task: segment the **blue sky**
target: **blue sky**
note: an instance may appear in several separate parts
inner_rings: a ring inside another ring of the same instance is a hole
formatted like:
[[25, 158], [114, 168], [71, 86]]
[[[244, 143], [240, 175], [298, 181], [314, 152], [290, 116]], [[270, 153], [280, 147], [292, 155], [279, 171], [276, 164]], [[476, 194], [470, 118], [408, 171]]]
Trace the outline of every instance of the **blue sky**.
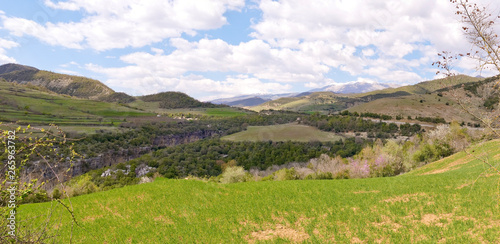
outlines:
[[[244, 94], [300, 92], [332, 84], [358, 81], [389, 83], [403, 85], [436, 78], [436, 68], [430, 65], [437, 59], [437, 53], [444, 50], [462, 52], [470, 48], [461, 32], [453, 6], [448, 1], [430, 0], [389, 1], [385, 0], [320, 0], [311, 2], [300, 0], [176, 0], [172, 1], [156, 0], [135, 1], [131, 0], [113, 1], [83, 0], [26, 0], [21, 3], [17, 1], [3, 1], [0, 7], [0, 64], [14, 62], [56, 72], [85, 76], [98, 79], [113, 89], [135, 95], [151, 94], [166, 91], [181, 91], [201, 100], [207, 100]], [[477, 75], [474, 62], [459, 60], [456, 69], [470, 75]], [[482, 2], [495, 6], [499, 4], [487, 0]]]

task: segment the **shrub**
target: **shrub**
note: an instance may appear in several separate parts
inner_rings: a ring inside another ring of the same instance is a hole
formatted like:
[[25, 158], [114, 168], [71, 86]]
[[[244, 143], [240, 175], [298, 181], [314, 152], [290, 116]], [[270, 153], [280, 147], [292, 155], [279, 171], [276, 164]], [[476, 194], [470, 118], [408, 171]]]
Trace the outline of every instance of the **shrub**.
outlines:
[[350, 161], [349, 168], [349, 178], [365, 178], [369, 177], [370, 173], [370, 168], [368, 163], [367, 160], [362, 161], [358, 160], [351, 159]]
[[275, 172], [274, 175], [274, 180], [277, 181], [291, 180], [295, 180], [299, 179], [299, 175], [298, 175], [296, 170], [293, 167], [290, 169], [285, 168]]
[[242, 182], [247, 181], [248, 175], [247, 177], [247, 172], [240, 166], [230, 166], [225, 169], [220, 180], [220, 182], [225, 184], [230, 183]]
[[69, 183], [67, 187], [67, 192], [70, 197], [75, 196], [86, 194], [88, 194], [99, 191], [99, 187], [96, 186], [91, 180], [90, 175], [83, 175], [83, 176], [76, 178]]
[[63, 196], [62, 195], [59, 189], [57, 188], [55, 188], [52, 193], [52, 199], [59, 199]]

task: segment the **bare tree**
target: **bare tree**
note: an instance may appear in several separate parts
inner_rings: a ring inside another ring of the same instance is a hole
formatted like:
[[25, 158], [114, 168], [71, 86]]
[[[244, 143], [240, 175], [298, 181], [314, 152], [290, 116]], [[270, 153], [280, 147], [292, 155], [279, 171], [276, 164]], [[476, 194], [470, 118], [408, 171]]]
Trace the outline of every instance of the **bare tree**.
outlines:
[[[481, 71], [486, 70], [491, 70], [498, 74], [500, 71], [500, 39], [495, 29], [496, 23], [500, 16], [494, 14], [487, 8], [471, 2], [467, 0], [450, 0], [451, 3], [455, 5], [456, 10], [455, 14], [459, 16], [463, 25], [462, 28], [465, 37], [471, 45], [471, 52], [455, 54], [447, 51], [438, 54], [440, 58], [434, 64], [441, 68], [446, 76], [451, 77], [455, 76], [452, 66], [453, 62], [460, 58], [467, 58], [475, 60], [478, 62], [477, 70]], [[500, 138], [500, 106], [498, 97], [500, 96], [500, 80], [497, 76], [488, 83], [483, 83], [479, 91], [475, 90], [477, 96], [483, 100], [481, 104], [465, 91], [462, 93], [468, 96], [460, 96], [456, 94], [452, 94], [456, 102], [464, 112], [472, 116], [475, 120], [480, 121], [484, 128], [488, 139], [495, 138]], [[492, 169], [500, 174], [497, 164], [486, 159], [480, 159]]]
[[[61, 208], [67, 211], [74, 220], [73, 224], [77, 224], [70, 201], [62, 201], [58, 199], [52, 199], [52, 203], [46, 213], [27, 219], [21, 219], [18, 215], [18, 209], [20, 204], [39, 199], [43, 200], [50, 199], [43, 190], [47, 181], [60, 184], [65, 194], [63, 182], [68, 179], [60, 172], [68, 172], [70, 169], [61, 169], [61, 165], [67, 165], [76, 155], [62, 130], [54, 125], [49, 129], [26, 127], [0, 124], [0, 172], [1, 176], [0, 181], [0, 243], [57, 243], [57, 233], [51, 229], [51, 224], [62, 218], [55, 217], [56, 208]], [[36, 158], [36, 164], [27, 170], [29, 164], [33, 164]]]

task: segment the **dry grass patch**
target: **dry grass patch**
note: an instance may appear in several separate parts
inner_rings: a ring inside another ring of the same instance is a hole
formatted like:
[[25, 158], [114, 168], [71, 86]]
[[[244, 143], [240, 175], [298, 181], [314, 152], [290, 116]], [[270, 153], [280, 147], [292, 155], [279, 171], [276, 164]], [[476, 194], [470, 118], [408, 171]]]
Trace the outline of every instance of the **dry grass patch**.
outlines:
[[361, 191], [353, 192], [353, 194], [362, 194], [375, 193], [379, 193], [381, 192], [377, 190], [373, 190], [371, 191]]
[[87, 216], [81, 220], [84, 222], [91, 222], [95, 221], [95, 219], [101, 218], [104, 216], [102, 215], [95, 215], [91, 216]]
[[500, 154], [498, 154], [494, 156], [493, 159], [496, 160], [500, 160]]
[[[420, 175], [426, 175], [443, 173], [452, 170], [457, 169], [456, 166], [466, 164], [472, 161], [473, 160], [472, 155], [468, 155], [465, 157], [461, 158], [458, 160], [453, 161], [450, 163], [445, 167], [429, 171], [422, 174]], [[435, 164], [439, 163], [441, 161], [447, 159], [445, 158], [439, 161], [435, 162]]]
[[161, 215], [158, 216], [153, 218], [153, 220], [159, 222], [163, 222], [165, 224], [174, 224], [174, 222], [169, 218], [165, 216]]
[[428, 195], [425, 193], [416, 193], [414, 194], [406, 194], [399, 196], [394, 197], [383, 200], [381, 202], [391, 203], [402, 202], [408, 202], [412, 200], [415, 201], [419, 201], [420, 199], [420, 197], [424, 197]]
[[249, 235], [244, 238], [250, 243], [254, 243], [257, 241], [261, 241], [272, 240], [276, 238], [280, 238], [285, 239], [293, 243], [299, 243], [304, 241], [310, 238], [309, 234], [305, 233], [305, 232], [300, 230], [296, 230], [286, 226], [280, 224], [276, 224], [273, 229], [271, 228], [264, 230], [253, 232]]
[[471, 185], [470, 183], [466, 183], [464, 184], [463, 184], [457, 187], [456, 189], [461, 189]]
[[[453, 220], [453, 218], [452, 220], [453, 214], [451, 213], [449, 214], [442, 214], [438, 215], [432, 214], [425, 214], [420, 221], [422, 223], [428, 226], [433, 225], [440, 227], [445, 227], [450, 224]], [[441, 220], [445, 220], [446, 221], [441, 221]], [[445, 222], [447, 223], [442, 223]]]
[[399, 232], [397, 231], [402, 227], [403, 227], [402, 225], [395, 222], [387, 216], [383, 215], [382, 218], [382, 222], [373, 222], [372, 224], [377, 227], [382, 228], [382, 227], [390, 229], [395, 232]]

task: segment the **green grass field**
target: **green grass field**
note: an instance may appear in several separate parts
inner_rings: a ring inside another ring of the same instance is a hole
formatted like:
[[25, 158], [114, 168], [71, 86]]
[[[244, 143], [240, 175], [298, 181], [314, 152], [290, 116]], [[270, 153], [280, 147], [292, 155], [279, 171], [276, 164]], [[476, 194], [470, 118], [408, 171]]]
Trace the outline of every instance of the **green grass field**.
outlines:
[[296, 124], [286, 124], [282, 125], [262, 126], [250, 126], [244, 131], [223, 137], [222, 140], [239, 141], [287, 141], [299, 141], [303, 142], [316, 141], [335, 141], [344, 138], [336, 134], [322, 131], [314, 127]]
[[[76, 218], [82, 227], [75, 227], [72, 234], [73, 243], [286, 243], [290, 242], [303, 243], [500, 243], [499, 174], [487, 170], [484, 163], [475, 158], [488, 154], [489, 161], [498, 163], [500, 159], [500, 140], [473, 147], [473, 156], [462, 152], [398, 177], [365, 179], [265, 182], [255, 182], [228, 184], [207, 183], [194, 180], [170, 180], [158, 178], [152, 183], [128, 187], [72, 198]], [[32, 224], [39, 224], [48, 217], [48, 207], [55, 206], [48, 229], [56, 232], [61, 237], [56, 243], [69, 243], [71, 224], [70, 215], [54, 203], [27, 204], [20, 208], [18, 218]]]
[[159, 107], [159, 102], [145, 102], [141, 100], [137, 100], [129, 104], [132, 107], [140, 109], [158, 114], [182, 114], [186, 115], [190, 114], [193, 115], [197, 115], [204, 116], [202, 115], [217, 117], [234, 117], [244, 115], [248, 113], [239, 108], [228, 107], [224, 108], [190, 108], [168, 109], [164, 109]]
[[80, 125], [90, 125], [94, 126], [105, 125], [109, 125], [112, 121], [116, 122], [128, 117], [152, 116], [154, 114], [137, 110], [116, 104], [78, 98], [35, 90], [27, 87], [6, 82], [0, 82], [0, 112], [0, 121], [5, 121], [16, 122], [24, 124], [45, 125], [52, 123], [71, 126]]

